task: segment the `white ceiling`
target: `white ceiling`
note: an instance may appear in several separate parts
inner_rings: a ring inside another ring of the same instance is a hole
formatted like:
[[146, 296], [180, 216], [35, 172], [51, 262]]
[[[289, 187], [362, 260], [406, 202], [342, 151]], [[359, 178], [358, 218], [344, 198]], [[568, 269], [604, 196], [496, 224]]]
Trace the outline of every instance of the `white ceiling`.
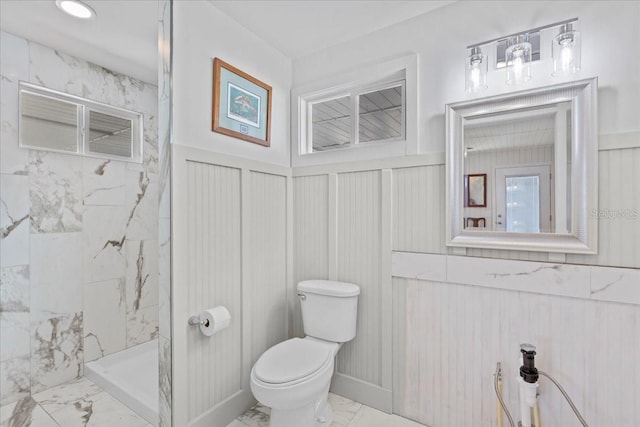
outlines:
[[209, 0], [219, 9], [243, 26], [247, 28], [289, 57], [295, 59], [325, 48], [353, 39], [431, 11], [455, 1], [379, 0], [375, 1], [329, 0], [292, 0], [272, 1], [250, 0], [243, 1], [233, 0]]
[[97, 17], [88, 21], [80, 20], [67, 15], [58, 9], [54, 0], [0, 0], [0, 29], [84, 59], [115, 71], [152, 83], [157, 83], [158, 17], [158, 5], [156, 1], [148, 0], [83, 0], [95, 10]]
[[[97, 18], [87, 21], [79, 20], [66, 15], [57, 8], [54, 0], [0, 0], [0, 28], [6, 31], [125, 74], [153, 83], [157, 82], [157, 55], [158, 3], [152, 0], [83, 0], [96, 11]], [[358, 1], [308, 0], [286, 1], [256, 0], [238, 1], [196, 0], [210, 1], [227, 15], [265, 40], [290, 58], [297, 58], [366, 34], [428, 12], [454, 1], [410, 1], [400, 0]]]
[[513, 121], [507, 121], [503, 123], [492, 123], [482, 126], [465, 127], [465, 136], [464, 134], [465, 145], [470, 154], [482, 151], [495, 150], [504, 150], [517, 149], [525, 147], [529, 148], [547, 145], [553, 145], [555, 140], [555, 114], [548, 114], [542, 116], [523, 118]]

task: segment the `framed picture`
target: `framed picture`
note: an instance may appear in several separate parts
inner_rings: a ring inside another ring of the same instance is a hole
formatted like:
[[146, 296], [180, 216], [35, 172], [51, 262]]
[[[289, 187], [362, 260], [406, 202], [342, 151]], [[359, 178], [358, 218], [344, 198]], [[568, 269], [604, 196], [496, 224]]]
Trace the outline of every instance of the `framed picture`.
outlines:
[[465, 193], [464, 207], [486, 207], [486, 192], [487, 194], [486, 185], [486, 174], [470, 174], [465, 176]]
[[212, 131], [220, 133], [264, 146], [270, 147], [271, 101], [272, 87], [223, 61], [218, 58], [214, 58], [213, 77], [213, 98]]

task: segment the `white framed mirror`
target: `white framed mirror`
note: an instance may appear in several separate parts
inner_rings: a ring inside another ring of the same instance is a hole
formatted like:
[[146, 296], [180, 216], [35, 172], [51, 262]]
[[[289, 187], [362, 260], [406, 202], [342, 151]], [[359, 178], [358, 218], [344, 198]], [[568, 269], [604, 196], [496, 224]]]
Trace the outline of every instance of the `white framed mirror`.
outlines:
[[519, 250], [565, 253], [597, 253], [597, 198], [598, 184], [597, 153], [597, 77], [579, 81], [446, 105], [447, 246], [458, 247]]

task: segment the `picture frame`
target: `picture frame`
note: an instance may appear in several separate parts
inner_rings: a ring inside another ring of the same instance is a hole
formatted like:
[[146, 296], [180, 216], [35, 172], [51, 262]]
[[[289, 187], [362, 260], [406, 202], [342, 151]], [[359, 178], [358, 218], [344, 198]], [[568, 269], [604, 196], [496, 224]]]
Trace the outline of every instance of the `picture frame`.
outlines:
[[465, 176], [464, 184], [465, 188], [464, 195], [464, 207], [487, 207], [487, 195], [486, 180], [487, 174], [469, 174]]
[[212, 131], [267, 147], [270, 147], [270, 136], [272, 93], [271, 86], [255, 78], [218, 58], [214, 58], [213, 65], [213, 86]]

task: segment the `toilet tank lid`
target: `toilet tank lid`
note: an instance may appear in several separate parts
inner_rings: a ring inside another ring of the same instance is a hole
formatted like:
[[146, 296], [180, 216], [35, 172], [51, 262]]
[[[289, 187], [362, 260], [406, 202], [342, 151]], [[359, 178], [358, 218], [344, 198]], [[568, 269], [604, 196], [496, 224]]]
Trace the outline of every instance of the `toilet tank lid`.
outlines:
[[352, 297], [360, 294], [360, 290], [359, 286], [352, 283], [342, 282], [327, 280], [307, 280], [298, 283], [298, 291], [322, 295], [338, 297]]

